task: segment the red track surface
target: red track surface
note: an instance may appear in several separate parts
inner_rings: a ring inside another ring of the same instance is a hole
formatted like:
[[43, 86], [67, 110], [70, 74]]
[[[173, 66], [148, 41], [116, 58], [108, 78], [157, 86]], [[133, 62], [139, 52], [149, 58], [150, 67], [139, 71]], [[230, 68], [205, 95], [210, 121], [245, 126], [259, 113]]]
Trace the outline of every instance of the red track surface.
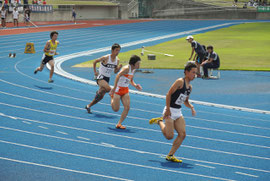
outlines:
[[[19, 23], [19, 28], [9, 29], [0, 29], [0, 36], [3, 35], [21, 34], [37, 32], [51, 31], [58, 30], [71, 29], [84, 28], [98, 26], [112, 25], [119, 24], [123, 24], [141, 22], [150, 21], [154, 21], [152, 20], [91, 20], [87, 21], [77, 21], [77, 24], [73, 24], [72, 22], [68, 21], [47, 22], [34, 22], [37, 26], [42, 25], [43, 27], [34, 28], [33, 26], [29, 28], [28, 29], [24, 23]], [[7, 27], [13, 27], [13, 23], [7, 23]], [[56, 25], [54, 26], [45, 26], [43, 25]], [[72, 23], [69, 25], [65, 25], [63, 24], [68, 24], [66, 23]]]

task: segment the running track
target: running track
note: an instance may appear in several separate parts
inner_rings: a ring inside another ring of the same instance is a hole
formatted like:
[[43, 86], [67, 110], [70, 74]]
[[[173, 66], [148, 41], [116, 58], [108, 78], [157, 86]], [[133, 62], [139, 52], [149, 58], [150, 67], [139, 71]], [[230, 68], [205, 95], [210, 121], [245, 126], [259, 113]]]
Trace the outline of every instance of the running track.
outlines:
[[[160, 116], [165, 100], [163, 99], [135, 94], [131, 94], [131, 109], [127, 118], [124, 123], [128, 129], [124, 131], [113, 128], [121, 113], [122, 109], [116, 114], [111, 109], [108, 95], [97, 105], [93, 109], [93, 114], [87, 114], [83, 107], [94, 97], [97, 87], [68, 79], [55, 75], [53, 84], [47, 84], [49, 70], [33, 75], [34, 68], [39, 65], [44, 43], [48, 38], [48, 32], [39, 32], [30, 34], [1, 36], [0, 102], [0, 180], [115, 180], [260, 180], [267, 181], [270, 177], [270, 150], [270, 118], [269, 114], [256, 113], [226, 109], [196, 104], [197, 116], [192, 118], [190, 110], [183, 108], [187, 126], [187, 137], [176, 155], [184, 160], [182, 164], [167, 162], [164, 158], [173, 143], [163, 138], [158, 126], [148, 124], [149, 118]], [[122, 44], [194, 30], [200, 28], [230, 23], [230, 21], [159, 21], [125, 24], [68, 30], [61, 30], [59, 38], [61, 45], [58, 50], [62, 56], [74, 53], [107, 47], [116, 42]], [[23, 52], [26, 41], [35, 42], [36, 54], [29, 54], [17, 53], [16, 59], [10, 59], [6, 56], [8, 51]], [[101, 56], [105, 52], [98, 52], [94, 54], [85, 55], [65, 62], [64, 67]], [[181, 37], [187, 35], [183, 33], [177, 36], [146, 42], [146, 46]], [[138, 48], [142, 45], [140, 43], [124, 47], [122, 51]], [[227, 24], [213, 29], [229, 26], [233, 24]], [[210, 29], [195, 32], [200, 33]]]

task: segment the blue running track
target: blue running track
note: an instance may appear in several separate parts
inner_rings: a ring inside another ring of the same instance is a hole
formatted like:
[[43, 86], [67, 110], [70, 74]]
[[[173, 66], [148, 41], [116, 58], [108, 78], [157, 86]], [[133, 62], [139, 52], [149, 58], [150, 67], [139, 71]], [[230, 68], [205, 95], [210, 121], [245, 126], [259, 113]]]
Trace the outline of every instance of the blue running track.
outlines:
[[[266, 114], [234, 110], [196, 104], [197, 117], [192, 117], [189, 109], [183, 107], [183, 112], [186, 121], [187, 137], [175, 155], [183, 160], [182, 164], [167, 162], [164, 157], [170, 149], [172, 142], [165, 139], [157, 125], [149, 125], [148, 120], [153, 117], [160, 116], [165, 103], [164, 99], [135, 94], [131, 94], [131, 108], [127, 118], [124, 123], [127, 127], [125, 131], [115, 129], [115, 125], [121, 115], [122, 107], [118, 113], [113, 112], [110, 106], [110, 99], [108, 95], [98, 104], [93, 107], [93, 114], [87, 114], [84, 107], [94, 97], [97, 87], [55, 75], [53, 84], [46, 83], [50, 72], [46, 69], [34, 76], [33, 71], [40, 63], [43, 48], [45, 43], [49, 38], [49, 32], [42, 32], [20, 35], [1, 36], [0, 71], [0, 180], [6, 181], [21, 180], [19, 181], [53, 180], [57, 181], [76, 180], [196, 180], [253, 180], [268, 181], [270, 177], [270, 115]], [[147, 46], [186, 36], [192, 30], [194, 34], [230, 26], [239, 21], [192, 21], [168, 20], [97, 27], [59, 31], [59, 40], [61, 44], [58, 49], [60, 56], [68, 55], [74, 53], [111, 46], [115, 42], [122, 44], [153, 38], [151, 41], [123, 47], [122, 52], [141, 47], [142, 45]], [[61, 65], [72, 74], [70, 66], [103, 55], [108, 52], [81, 56], [67, 61]], [[36, 54], [23, 54], [25, 43], [34, 41]], [[17, 57], [13, 59], [8, 58], [8, 53], [13, 51], [17, 52]], [[178, 33], [180, 35], [159, 39], [153, 39]], [[89, 80], [93, 77], [89, 74]], [[172, 77], [173, 81], [178, 77]]]

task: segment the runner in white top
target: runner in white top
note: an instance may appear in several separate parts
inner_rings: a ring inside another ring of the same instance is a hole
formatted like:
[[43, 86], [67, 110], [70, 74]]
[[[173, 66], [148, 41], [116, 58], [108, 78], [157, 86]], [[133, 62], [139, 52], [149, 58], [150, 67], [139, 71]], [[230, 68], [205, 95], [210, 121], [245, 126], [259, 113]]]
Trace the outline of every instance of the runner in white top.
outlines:
[[122, 123], [126, 117], [129, 111], [130, 105], [129, 89], [128, 88], [129, 84], [133, 85], [137, 90], [141, 90], [143, 88], [138, 84], [136, 84], [133, 80], [133, 78], [135, 70], [139, 68], [141, 59], [137, 55], [132, 55], [129, 61], [129, 65], [123, 67], [121, 71], [117, 74], [114, 85], [110, 93], [111, 97], [112, 97], [111, 102], [112, 109], [116, 112], [119, 111], [120, 105], [120, 100], [121, 100], [124, 107], [124, 109], [118, 122], [116, 126], [116, 128], [121, 129], [127, 128], [123, 126]]
[[[96, 95], [92, 102], [85, 106], [85, 110], [86, 109], [88, 113], [91, 113], [91, 107], [103, 99], [104, 95], [111, 90], [109, 83], [110, 77], [113, 71], [116, 73], [121, 69], [122, 65], [121, 63], [119, 66], [119, 60], [117, 56], [119, 53], [121, 48], [119, 44], [115, 43], [113, 46], [112, 44], [111, 53], [112, 54], [106, 55], [94, 61], [93, 65], [94, 73], [97, 78], [97, 84], [99, 85], [99, 89], [96, 93]], [[98, 63], [100, 62], [99, 74], [97, 71], [96, 68], [96, 64]]]
[[18, 28], [18, 24], [19, 12], [17, 9], [17, 7], [15, 7], [13, 11], [13, 15], [14, 25], [15, 27], [17, 25]]

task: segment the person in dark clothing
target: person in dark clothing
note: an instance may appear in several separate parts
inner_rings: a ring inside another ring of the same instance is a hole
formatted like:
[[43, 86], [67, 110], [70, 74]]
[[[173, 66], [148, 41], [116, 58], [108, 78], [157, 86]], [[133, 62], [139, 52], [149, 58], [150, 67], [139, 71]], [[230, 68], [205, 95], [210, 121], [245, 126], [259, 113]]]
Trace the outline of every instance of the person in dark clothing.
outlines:
[[202, 63], [201, 66], [202, 66], [204, 71], [204, 75], [203, 78], [208, 78], [208, 69], [211, 68], [216, 69], [220, 67], [220, 59], [217, 53], [213, 51], [213, 46], [209, 45], [207, 48], [207, 52], [208, 52], [207, 56], [207, 60]]

